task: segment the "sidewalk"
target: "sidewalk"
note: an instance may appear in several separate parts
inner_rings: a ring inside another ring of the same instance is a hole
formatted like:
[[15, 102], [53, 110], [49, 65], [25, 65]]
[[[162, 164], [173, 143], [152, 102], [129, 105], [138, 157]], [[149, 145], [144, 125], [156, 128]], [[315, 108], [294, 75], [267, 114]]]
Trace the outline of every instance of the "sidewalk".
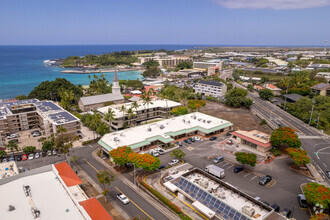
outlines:
[[102, 164], [106, 167], [117, 176], [115, 177], [118, 178], [123, 182], [129, 187], [137, 193], [143, 198], [151, 204], [170, 219], [176, 220], [180, 218], [168, 208], [159, 201], [154, 199], [153, 197], [131, 182], [118, 172], [112, 167], [107, 163], [99, 157], [97, 155], [97, 151], [100, 149], [95, 149], [97, 150], [93, 151], [92, 155], [98, 162]]
[[313, 176], [317, 183], [324, 185], [325, 185], [325, 186], [330, 188], [329, 184], [326, 182], [320, 174], [312, 163], [308, 164], [306, 164], [306, 166], [310, 172]]

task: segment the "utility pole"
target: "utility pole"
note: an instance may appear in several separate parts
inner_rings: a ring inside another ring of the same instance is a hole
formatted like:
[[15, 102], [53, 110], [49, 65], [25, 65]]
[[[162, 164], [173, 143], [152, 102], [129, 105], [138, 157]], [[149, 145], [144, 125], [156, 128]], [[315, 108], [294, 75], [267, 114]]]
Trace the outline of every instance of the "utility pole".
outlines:
[[310, 124], [312, 117], [314, 106], [315, 102], [316, 101], [312, 100], [313, 106], [312, 104], [312, 109], [309, 121], [308, 125], [310, 125]]
[[287, 95], [288, 93], [288, 86], [287, 86], [285, 99], [284, 106], [284, 112], [286, 109]]

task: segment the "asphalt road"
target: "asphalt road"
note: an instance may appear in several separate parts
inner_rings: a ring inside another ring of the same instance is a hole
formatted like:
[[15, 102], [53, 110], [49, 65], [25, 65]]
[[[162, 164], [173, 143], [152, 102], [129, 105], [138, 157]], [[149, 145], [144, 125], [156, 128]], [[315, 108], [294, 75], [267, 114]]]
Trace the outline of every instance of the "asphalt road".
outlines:
[[[225, 159], [225, 161], [219, 163], [216, 165], [226, 170], [225, 171], [225, 176], [222, 180], [234, 186], [248, 194], [254, 197], [260, 197], [263, 201], [267, 201], [271, 205], [275, 203], [279, 205], [281, 209], [287, 208], [294, 211], [293, 215], [296, 219], [303, 220], [309, 220], [309, 215], [308, 210], [300, 208], [297, 199], [297, 195], [301, 193], [300, 186], [302, 183], [311, 182], [312, 180], [305, 176], [297, 173], [289, 169], [289, 163], [291, 166], [292, 162], [291, 158], [286, 157], [278, 159], [267, 165], [258, 165], [254, 168], [250, 166], [246, 166], [247, 169], [237, 174], [232, 171], [234, 166], [239, 164], [233, 163], [233, 156], [225, 155], [219, 148], [219, 141], [225, 139], [220, 137], [215, 141], [204, 140], [204, 141], [191, 144], [186, 144], [179, 148], [186, 153], [184, 160], [194, 166], [203, 170], [207, 164], [213, 164], [213, 159], [208, 159], [208, 158], [222, 155]], [[265, 187], [258, 184], [260, 176], [267, 175], [271, 175], [276, 182], [276, 184], [270, 188]], [[160, 156], [161, 164], [167, 165], [167, 163], [171, 160], [170, 153]], [[227, 160], [226, 159], [227, 158], [231, 159], [231, 161]]]
[[[114, 181], [109, 188], [109, 194], [108, 199], [112, 200], [126, 212], [129, 216], [133, 218], [137, 216], [141, 216], [145, 218], [158, 220], [159, 219], [163, 220], [168, 218], [159, 211], [151, 204], [134, 191], [118, 178]], [[106, 169], [105, 167], [94, 159], [91, 154], [91, 153], [100, 146], [96, 146], [94, 147], [87, 147], [77, 148], [71, 151], [70, 156], [74, 155], [78, 156], [78, 164], [97, 184], [98, 182], [96, 176], [97, 172]], [[116, 195], [120, 193], [125, 194], [130, 200], [129, 204], [125, 205], [117, 199]]]

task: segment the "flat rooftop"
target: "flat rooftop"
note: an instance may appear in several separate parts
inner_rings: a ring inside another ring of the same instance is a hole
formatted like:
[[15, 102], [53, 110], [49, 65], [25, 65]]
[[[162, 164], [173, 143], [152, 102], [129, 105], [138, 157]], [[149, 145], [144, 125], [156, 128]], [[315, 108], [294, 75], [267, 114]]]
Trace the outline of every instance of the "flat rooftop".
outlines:
[[12, 162], [0, 163], [0, 179], [2, 179], [8, 177], [17, 175], [19, 172], [15, 162], [13, 160]]
[[40, 113], [43, 117], [48, 119], [53, 123], [59, 125], [68, 123], [80, 120], [70, 113], [51, 101], [40, 101], [36, 99], [30, 99], [28, 100], [24, 100], [5, 103], [0, 103], [0, 116], [3, 116], [2, 118], [0, 117], [0, 119], [5, 119], [6, 116], [13, 115], [12, 110], [20, 108], [24, 108], [34, 106], [36, 106], [36, 111]]
[[[83, 216], [53, 171], [49, 171], [23, 177], [4, 184], [0, 186], [0, 193], [3, 199], [0, 200], [0, 219], [18, 219], [33, 220], [34, 218], [31, 212], [31, 208], [34, 207], [40, 211], [40, 217], [37, 219], [52, 220], [60, 219], [63, 220], [84, 219]], [[32, 197], [27, 197], [23, 189], [24, 184], [26, 186], [30, 186]], [[15, 210], [11, 211], [8, 211], [9, 205], [15, 206]]]
[[[152, 103], [149, 104], [149, 107], [146, 103], [145, 105], [142, 100], [137, 102], [139, 106], [137, 109], [133, 108], [133, 110], [134, 112], [148, 109], [157, 108], [169, 108], [181, 106], [181, 103], [176, 102], [169, 100], [164, 100], [152, 100]], [[108, 109], [111, 109], [115, 114], [114, 118], [119, 118], [123, 117], [123, 116], [123, 112], [120, 111], [122, 106], [124, 105], [126, 109], [132, 108], [132, 103], [122, 103], [124, 104], [120, 104], [112, 105], [100, 108], [98, 110], [100, 113], [105, 114], [108, 112]], [[126, 117], [127, 115], [127, 113], [124, 114]]]
[[226, 128], [233, 125], [231, 122], [218, 118], [198, 112], [194, 112], [186, 115], [175, 117], [168, 119], [149, 124], [134, 127], [120, 131], [115, 132], [104, 135], [99, 142], [106, 150], [110, 151], [118, 147], [125, 146], [130, 146], [132, 149], [147, 145], [154, 141], [158, 140], [164, 143], [169, 143], [175, 140], [171, 137], [183, 134], [190, 133], [196, 131], [200, 131], [208, 134], [212, 132]]

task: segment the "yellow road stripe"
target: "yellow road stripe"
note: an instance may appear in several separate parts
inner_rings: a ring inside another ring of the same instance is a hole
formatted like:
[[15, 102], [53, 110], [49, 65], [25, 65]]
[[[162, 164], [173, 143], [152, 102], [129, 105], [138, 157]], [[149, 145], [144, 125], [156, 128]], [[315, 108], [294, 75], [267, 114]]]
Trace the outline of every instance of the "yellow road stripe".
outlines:
[[131, 202], [139, 209], [146, 215], [151, 219], [154, 220], [154, 218], [153, 218], [148, 214], [134, 202], [129, 198], [120, 190], [116, 187], [115, 187], [119, 192], [126, 196], [129, 200]]
[[[170, 192], [171, 194], [179, 199], [186, 205], [197, 213], [204, 218], [208, 220], [209, 219], [194, 208], [182, 200], [174, 194], [175, 193]], [[187, 215], [183, 210], [182, 211]], [[188, 216], [190, 217], [189, 214]]]
[[280, 118], [288, 124], [290, 125], [296, 130], [305, 135], [303, 132], [290, 123], [289, 122], [278, 115], [273, 111], [271, 111], [267, 108], [266, 108], [260, 104], [259, 103], [257, 104], [257, 102], [254, 103], [256, 104], [262, 108], [263, 109], [269, 112], [270, 112]]
[[88, 160], [84, 158], [85, 161], [97, 172], [99, 172], [99, 170], [94, 167]]

